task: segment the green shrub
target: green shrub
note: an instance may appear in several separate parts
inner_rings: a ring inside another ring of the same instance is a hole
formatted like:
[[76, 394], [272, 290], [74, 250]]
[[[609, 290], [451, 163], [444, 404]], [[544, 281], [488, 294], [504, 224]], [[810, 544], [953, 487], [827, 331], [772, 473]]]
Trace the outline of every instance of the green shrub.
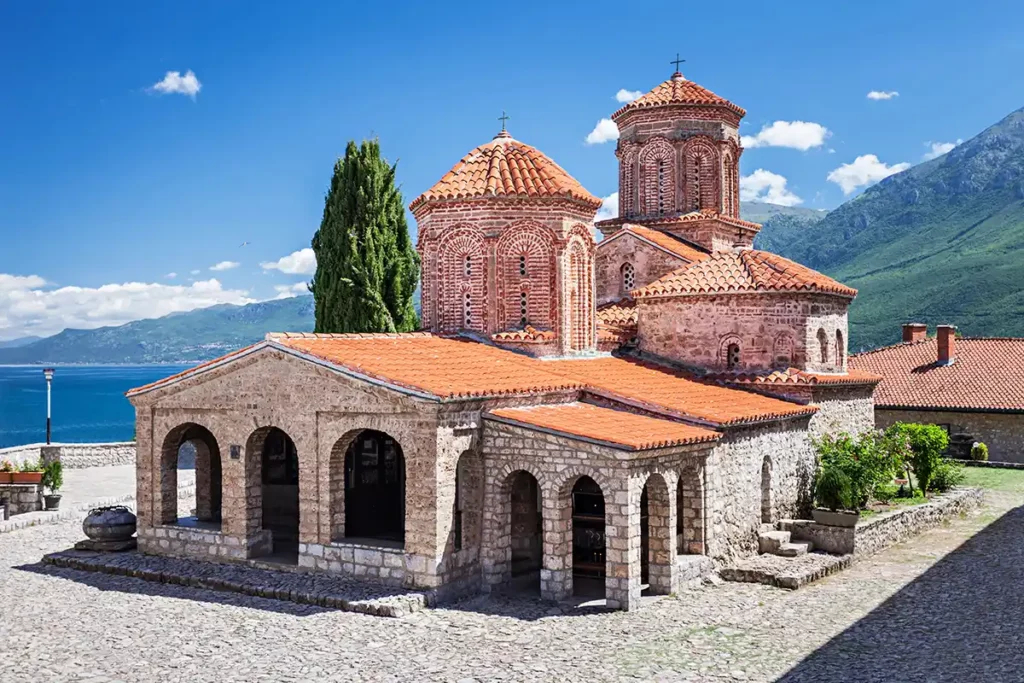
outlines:
[[63, 471], [62, 464], [59, 460], [55, 460], [45, 466], [43, 470], [42, 484], [53, 494], [60, 490], [63, 484]]
[[965, 478], [964, 466], [960, 463], [949, 459], [943, 459], [933, 470], [930, 482], [930, 490], [941, 492], [947, 491], [953, 487], [962, 484]]
[[987, 445], [982, 442], [975, 442], [972, 447], [970, 455], [972, 461], [988, 461], [989, 455]]
[[877, 498], [879, 487], [891, 486], [894, 478], [904, 470], [906, 460], [910, 454], [909, 443], [905, 435], [869, 431], [854, 437], [846, 433], [835, 435], [826, 434], [813, 442], [819, 457], [820, 468], [834, 467], [840, 470], [849, 478], [853, 507], [864, 508], [870, 499]]
[[906, 438], [911, 453], [909, 461], [918, 484], [918, 488], [922, 491], [929, 490], [932, 478], [935, 470], [943, 460], [943, 453], [948, 446], [948, 435], [945, 430], [934, 425], [928, 425], [899, 422], [886, 429], [886, 435], [896, 439]]
[[879, 484], [875, 489], [874, 498], [880, 502], [887, 504], [898, 496], [900, 487], [894, 483]]
[[30, 472], [43, 472], [43, 467], [41, 461], [26, 460], [21, 464], [20, 471], [24, 473]]
[[821, 467], [816, 481], [815, 492], [816, 501], [819, 506], [827, 508], [833, 512], [840, 509], [852, 509], [855, 505], [855, 498], [851, 479], [848, 474], [835, 464], [826, 464]]

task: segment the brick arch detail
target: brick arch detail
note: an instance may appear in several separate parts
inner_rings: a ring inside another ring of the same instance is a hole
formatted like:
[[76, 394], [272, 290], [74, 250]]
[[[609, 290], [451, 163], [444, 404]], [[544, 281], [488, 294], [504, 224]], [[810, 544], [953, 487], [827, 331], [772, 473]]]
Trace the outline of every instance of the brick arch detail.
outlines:
[[589, 245], [572, 232], [566, 248], [565, 284], [563, 288], [566, 298], [567, 313], [564, 317], [567, 323], [566, 346], [572, 351], [585, 351], [593, 346], [593, 310], [593, 274], [594, 270], [592, 248], [593, 243], [591, 238]]
[[[554, 293], [556, 288], [555, 247], [555, 235], [551, 230], [533, 221], [522, 221], [513, 224], [504, 230], [496, 245], [498, 324], [501, 329], [517, 329], [521, 327], [520, 293], [526, 292], [528, 296], [528, 323], [540, 329], [555, 329], [558, 323], [557, 304]], [[526, 256], [527, 275], [523, 276], [520, 271], [520, 256]]]
[[743, 366], [743, 361], [744, 347], [741, 339], [738, 335], [730, 333], [719, 337], [719, 346], [717, 356], [718, 365], [723, 369], [728, 368], [728, 350], [730, 346], [734, 344], [738, 346], [740, 351], [740, 365]]
[[[676, 209], [676, 178], [677, 174], [676, 151], [672, 144], [664, 137], [654, 137], [647, 141], [639, 153], [638, 161], [639, 213], [649, 216], [674, 213]], [[663, 164], [661, 177], [659, 182], [659, 162]]]
[[[712, 139], [706, 136], [694, 136], [686, 141], [683, 147], [683, 165], [684, 179], [683, 183], [684, 205], [686, 211], [706, 209], [716, 211], [721, 210], [721, 167], [719, 151]], [[697, 182], [699, 178], [699, 197], [697, 197]]]
[[[469, 329], [482, 333], [486, 329], [487, 295], [487, 264], [486, 243], [482, 230], [469, 226], [455, 226], [444, 234], [438, 243], [437, 302], [436, 328], [443, 332], [454, 332], [466, 328], [464, 311], [463, 294], [470, 292], [472, 302], [471, 315], [472, 324]], [[467, 278], [465, 274], [465, 258], [470, 257], [471, 275]]]
[[[780, 368], [792, 366], [796, 365], [795, 354], [796, 345], [793, 335], [787, 332], [781, 332], [775, 338], [773, 343], [772, 364]], [[786, 361], [779, 360], [786, 357]]]
[[637, 198], [638, 183], [639, 149], [636, 144], [628, 144], [621, 151], [619, 165], [620, 176], [619, 183], [619, 216], [630, 216], [639, 214]]

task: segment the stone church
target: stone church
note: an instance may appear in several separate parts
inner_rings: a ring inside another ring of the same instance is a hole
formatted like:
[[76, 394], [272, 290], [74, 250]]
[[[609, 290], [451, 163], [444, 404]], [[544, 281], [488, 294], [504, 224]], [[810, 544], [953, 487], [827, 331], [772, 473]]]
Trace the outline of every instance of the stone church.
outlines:
[[[756, 552], [759, 525], [808, 511], [815, 461], [811, 438], [815, 433], [872, 428], [875, 375], [847, 369], [847, 311], [856, 291], [801, 265], [751, 247], [759, 226], [739, 218], [739, 125], [745, 110], [677, 74], [611, 115], [619, 130], [619, 217], [594, 224], [600, 202], [544, 153], [503, 131], [468, 154], [411, 204], [422, 262], [422, 332], [394, 335], [281, 333], [196, 368], [128, 392], [137, 414], [138, 543], [142, 552], [210, 561], [273, 564], [435, 591], [438, 597], [513, 587], [553, 600], [591, 594], [620, 609], [636, 608], [641, 592], [668, 593], [725, 563]], [[197, 499], [193, 517], [178, 517], [176, 478], [179, 449], [188, 442], [196, 451]]]

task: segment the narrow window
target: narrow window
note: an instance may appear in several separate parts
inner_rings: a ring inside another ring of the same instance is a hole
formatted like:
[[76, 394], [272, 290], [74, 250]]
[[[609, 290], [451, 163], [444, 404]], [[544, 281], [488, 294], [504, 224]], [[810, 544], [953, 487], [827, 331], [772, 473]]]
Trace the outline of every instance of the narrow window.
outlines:
[[664, 214], [664, 161], [659, 158], [658, 165], [658, 210], [659, 214]]
[[843, 367], [845, 352], [845, 347], [843, 335], [841, 330], [836, 330], [836, 351], [835, 355], [837, 367], [841, 369]]
[[730, 344], [727, 348], [727, 368], [731, 370], [738, 368], [740, 361], [740, 348], [738, 344]]
[[820, 349], [820, 362], [824, 364], [828, 363], [828, 340], [827, 335], [824, 329], [819, 328], [817, 335]]
[[455, 552], [462, 549], [462, 510], [461, 499], [462, 495], [461, 488], [460, 465], [462, 464], [460, 460], [456, 467], [455, 482], [455, 492], [453, 504], [453, 516], [454, 536], [453, 543]]
[[521, 276], [527, 276], [527, 260], [525, 255], [520, 255], [519, 260], [519, 272]]
[[694, 161], [693, 188], [694, 191], [692, 201], [693, 210], [699, 210], [701, 207], [701, 199], [700, 168], [701, 160], [698, 156]]
[[635, 281], [635, 271], [634, 267], [630, 262], [623, 265], [621, 270], [623, 295], [628, 296], [630, 292], [634, 289]]
[[471, 296], [469, 292], [464, 293], [464, 324], [466, 328], [472, 328], [472, 315]]
[[472, 273], [472, 264], [470, 255], [466, 255], [464, 261], [464, 273], [466, 277], [471, 277]]

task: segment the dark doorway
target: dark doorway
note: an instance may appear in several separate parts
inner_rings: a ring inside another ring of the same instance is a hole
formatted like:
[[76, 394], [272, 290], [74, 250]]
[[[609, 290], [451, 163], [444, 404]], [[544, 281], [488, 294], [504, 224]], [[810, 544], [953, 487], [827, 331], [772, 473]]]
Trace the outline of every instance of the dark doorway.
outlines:
[[299, 537], [299, 483], [297, 451], [293, 441], [286, 433], [277, 428], [271, 428], [264, 439], [262, 451], [262, 508], [263, 528], [272, 531], [273, 555], [297, 555]]
[[574, 594], [578, 596], [604, 596], [606, 568], [605, 557], [605, 514], [603, 493], [597, 483], [589, 477], [584, 476], [578, 479], [572, 490], [572, 530], [573, 584]]
[[541, 501], [538, 482], [529, 472], [519, 471], [513, 475], [511, 486], [511, 572], [514, 588], [539, 593], [540, 589], [540, 574], [543, 554]]
[[640, 506], [640, 535], [641, 545], [640, 549], [641, 579], [641, 584], [649, 584], [650, 574], [650, 539], [649, 506], [648, 486], [646, 483], [642, 491]]
[[362, 538], [400, 544], [404, 542], [405, 504], [405, 483], [404, 460], [401, 448], [396, 441], [384, 433], [367, 429], [355, 437], [346, 454], [345, 469], [345, 536], [354, 539]]

